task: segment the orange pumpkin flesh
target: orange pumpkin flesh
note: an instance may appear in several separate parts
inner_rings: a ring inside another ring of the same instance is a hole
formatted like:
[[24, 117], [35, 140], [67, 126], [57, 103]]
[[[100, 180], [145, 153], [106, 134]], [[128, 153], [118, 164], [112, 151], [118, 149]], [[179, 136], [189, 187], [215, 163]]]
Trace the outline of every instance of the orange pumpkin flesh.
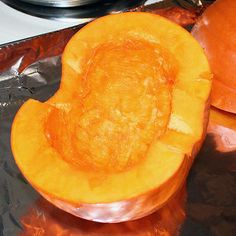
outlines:
[[228, 0], [218, 0], [211, 5], [203, 14], [194, 27], [192, 33], [193, 35], [199, 42], [204, 49], [214, 75], [211, 100], [213, 105], [218, 108], [229, 112], [236, 113], [236, 60], [235, 56], [236, 50], [235, 46], [236, 36], [236, 17], [235, 13], [236, 9], [236, 1]]
[[15, 160], [26, 178], [43, 196], [61, 208], [73, 214], [87, 219], [104, 222], [118, 222], [142, 217], [162, 206], [179, 188], [185, 179], [193, 159], [203, 139], [208, 118], [208, 101], [211, 85], [209, 66], [200, 46], [184, 29], [159, 16], [146, 13], [127, 13], [103, 17], [87, 25], [72, 38], [66, 47], [62, 59], [62, 78], [60, 88], [56, 94], [44, 104], [31, 99], [23, 105], [16, 115], [12, 129], [12, 147]]
[[[71, 158], [75, 159], [67, 161], [87, 169], [101, 170], [105, 172], [110, 172], [123, 171], [139, 162], [146, 154], [149, 146], [153, 139], [158, 137], [163, 134], [166, 128], [171, 109], [171, 81], [167, 78], [174, 78], [175, 74], [171, 72], [166, 62], [165, 69], [162, 64], [159, 49], [150, 43], [146, 42], [128, 40], [118, 44], [112, 43], [99, 46], [88, 60], [92, 61], [92, 65], [88, 65], [83, 69], [84, 73], [81, 77], [81, 91], [75, 95], [80, 102], [72, 105], [71, 111], [64, 113], [57, 110], [50, 115], [48, 119], [46, 132], [50, 138], [52, 146], [56, 148], [64, 159]], [[52, 125], [57, 121], [58, 125]], [[163, 58], [164, 62], [169, 60]], [[66, 140], [71, 140], [71, 142], [66, 142]], [[76, 156], [80, 156], [79, 160]]]

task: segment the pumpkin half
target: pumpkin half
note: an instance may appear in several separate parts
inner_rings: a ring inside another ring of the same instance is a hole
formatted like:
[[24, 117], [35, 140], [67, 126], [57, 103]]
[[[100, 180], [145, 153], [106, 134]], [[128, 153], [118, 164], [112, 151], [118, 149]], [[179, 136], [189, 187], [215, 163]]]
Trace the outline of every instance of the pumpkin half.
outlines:
[[196, 23], [193, 29], [192, 34], [199, 42], [204, 49], [214, 76], [213, 78], [212, 93], [211, 101], [212, 105], [218, 108], [232, 113], [236, 113], [236, 56], [235, 58], [236, 50], [235, 44], [236, 38], [236, 1], [228, 0], [217, 0], [210, 6], [206, 10]]
[[17, 164], [28, 181], [47, 199], [59, 207], [75, 215], [91, 220], [105, 222], [118, 222], [142, 217], [160, 207], [177, 191], [184, 181], [194, 157], [203, 139], [208, 118], [208, 101], [211, 85], [211, 77], [207, 60], [200, 46], [190, 34], [179, 26], [159, 16], [146, 13], [124, 13], [102, 17], [83, 27], [70, 41], [64, 51], [62, 58], [62, 75], [60, 89], [51, 99], [43, 103], [33, 100], [27, 101], [19, 110], [13, 123], [11, 141], [13, 153]]

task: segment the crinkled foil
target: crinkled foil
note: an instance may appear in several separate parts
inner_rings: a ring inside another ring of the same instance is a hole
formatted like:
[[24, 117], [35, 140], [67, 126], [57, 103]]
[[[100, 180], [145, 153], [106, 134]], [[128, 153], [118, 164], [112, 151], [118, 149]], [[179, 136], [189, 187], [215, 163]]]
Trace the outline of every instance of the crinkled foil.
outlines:
[[[116, 224], [104, 224], [92, 222], [77, 218], [55, 207], [42, 198], [27, 182], [22, 176], [15, 163], [12, 155], [10, 143], [10, 133], [12, 121], [16, 112], [25, 100], [33, 98], [43, 101], [52, 96], [57, 89], [60, 81], [61, 69], [60, 56], [66, 44], [71, 37], [81, 26], [80, 26], [13, 43], [0, 47], [0, 236], [12, 236], [16, 235], [29, 236], [111, 236], [171, 235], [192, 236], [236, 236], [236, 143], [227, 137], [228, 133], [235, 132], [234, 135], [230, 135], [231, 139], [235, 136], [236, 131], [225, 132], [223, 128], [217, 129], [213, 128], [209, 129], [207, 137], [203, 146], [192, 167], [186, 184], [180, 192], [163, 208], [151, 215], [139, 220]], [[170, 16], [170, 8], [167, 12]]]

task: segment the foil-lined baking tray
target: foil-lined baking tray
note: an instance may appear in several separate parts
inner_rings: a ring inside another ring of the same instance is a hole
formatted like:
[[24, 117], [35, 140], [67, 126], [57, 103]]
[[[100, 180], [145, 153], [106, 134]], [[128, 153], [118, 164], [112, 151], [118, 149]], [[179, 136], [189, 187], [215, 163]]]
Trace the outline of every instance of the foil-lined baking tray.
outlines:
[[[185, 186], [166, 206], [149, 216], [138, 220], [116, 224], [106, 224], [91, 222], [77, 218], [55, 207], [41, 197], [25, 180], [18, 169], [13, 158], [10, 145], [10, 133], [12, 121], [17, 110], [29, 97], [43, 101], [52, 96], [59, 86], [61, 73], [61, 65], [60, 56], [66, 44], [71, 37], [81, 26], [67, 29], [13, 43], [0, 47], [0, 236], [12, 236], [16, 235], [29, 236], [128, 236], [154, 235], [209, 236], [236, 236], [236, 144], [227, 143], [227, 132], [222, 129], [209, 129], [205, 142], [192, 167]], [[160, 13], [183, 23], [183, 19], [192, 24], [196, 16], [194, 12], [175, 8], [161, 9], [155, 10], [152, 6], [151, 11]], [[188, 16], [180, 14], [188, 12]], [[221, 141], [224, 141], [223, 150]]]

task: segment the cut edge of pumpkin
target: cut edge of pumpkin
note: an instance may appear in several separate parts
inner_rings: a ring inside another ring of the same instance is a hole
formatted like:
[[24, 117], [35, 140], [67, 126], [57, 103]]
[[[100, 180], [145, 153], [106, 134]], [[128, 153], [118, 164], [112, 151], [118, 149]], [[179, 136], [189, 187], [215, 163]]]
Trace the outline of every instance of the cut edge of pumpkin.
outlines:
[[214, 78], [212, 88], [212, 105], [219, 109], [220, 109], [227, 112], [236, 113], [236, 92], [231, 88], [225, 85], [225, 84], [218, 80]]
[[[147, 40], [149, 42], [158, 44], [177, 58], [178, 65], [181, 69], [181, 73], [178, 74], [175, 82], [176, 86], [192, 95], [204, 100], [206, 93], [209, 95], [209, 87], [211, 87], [211, 75], [208, 63], [203, 53], [199, 55], [199, 51], [203, 51], [203, 50], [196, 40], [192, 37], [190, 33], [183, 28], [177, 25], [174, 26], [179, 29], [177, 31], [173, 27], [173, 22], [161, 16], [144, 12], [130, 12], [107, 16], [102, 17], [92, 23], [85, 26], [78, 32], [80, 33], [73, 36], [67, 45], [62, 56], [62, 74], [61, 87], [67, 88], [71, 84], [69, 80], [65, 81], [63, 78], [67, 78], [68, 74], [75, 74], [69, 78], [76, 78], [81, 71], [81, 60], [85, 55], [86, 48], [93, 48], [100, 43], [110, 41], [113, 36], [115, 40], [127, 38], [127, 35], [132, 38]], [[107, 19], [107, 17], [111, 18], [115, 21], [117, 17], [119, 20], [119, 24], [111, 24]], [[203, 80], [206, 88], [201, 90], [197, 89], [199, 81], [202, 85]], [[134, 21], [135, 16], [142, 17], [142, 22], [140, 19], [138, 29], [136, 26], [138, 19]], [[154, 20], [159, 23], [159, 27], [155, 27], [152, 23]], [[86, 38], [87, 31], [94, 32]], [[194, 83], [188, 83], [189, 87], [183, 85], [186, 81]], [[191, 48], [191, 50], [187, 51], [183, 48]], [[70, 65], [69, 61], [73, 61], [73, 66]], [[75, 53], [74, 49], [78, 50], [79, 54]], [[192, 55], [196, 55], [193, 61], [192, 59]], [[168, 29], [170, 35], [165, 31]], [[125, 25], [124, 30], [121, 26]], [[117, 36], [117, 30], [119, 33]], [[77, 43], [79, 41], [79, 46]], [[195, 66], [197, 64], [200, 66]]]
[[230, 129], [235, 130], [236, 130], [236, 114], [230, 113], [219, 109], [212, 106], [210, 110], [210, 122], [220, 126], [223, 126]]

